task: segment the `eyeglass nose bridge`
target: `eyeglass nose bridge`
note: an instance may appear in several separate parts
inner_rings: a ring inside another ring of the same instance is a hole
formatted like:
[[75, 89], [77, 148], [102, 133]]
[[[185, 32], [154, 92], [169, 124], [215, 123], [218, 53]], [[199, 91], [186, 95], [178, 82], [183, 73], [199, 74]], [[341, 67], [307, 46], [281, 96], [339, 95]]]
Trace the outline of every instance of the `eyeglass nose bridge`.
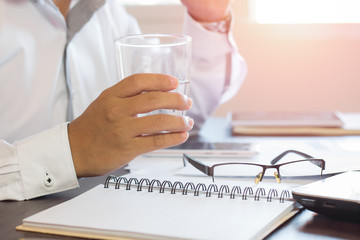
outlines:
[[267, 169], [272, 168], [276, 169], [276, 171], [274, 173], [275, 178], [278, 183], [281, 183], [282, 179], [279, 169], [279, 166], [263, 166], [263, 171], [256, 175], [255, 179], [255, 183], [257, 184], [262, 181], [263, 178], [265, 174]]
[[277, 171], [278, 172], [274, 172], [274, 175], [278, 183], [281, 183], [282, 179], [282, 178], [279, 172]]

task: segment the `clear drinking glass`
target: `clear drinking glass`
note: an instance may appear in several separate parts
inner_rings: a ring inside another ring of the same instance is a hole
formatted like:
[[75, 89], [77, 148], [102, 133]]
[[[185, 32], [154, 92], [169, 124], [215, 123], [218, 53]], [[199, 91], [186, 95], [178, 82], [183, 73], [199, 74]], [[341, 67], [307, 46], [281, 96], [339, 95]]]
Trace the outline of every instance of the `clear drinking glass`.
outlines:
[[[121, 79], [137, 73], [158, 73], [167, 74], [176, 77], [179, 81], [179, 86], [175, 91], [187, 96], [189, 95], [190, 81], [191, 44], [191, 37], [179, 34], [140, 34], [138, 35], [132, 35], [116, 40], [116, 48], [120, 78]], [[181, 111], [164, 109], [154, 111], [148, 114], [159, 114], [157, 113], [171, 114], [183, 116], [185, 115], [185, 111]]]

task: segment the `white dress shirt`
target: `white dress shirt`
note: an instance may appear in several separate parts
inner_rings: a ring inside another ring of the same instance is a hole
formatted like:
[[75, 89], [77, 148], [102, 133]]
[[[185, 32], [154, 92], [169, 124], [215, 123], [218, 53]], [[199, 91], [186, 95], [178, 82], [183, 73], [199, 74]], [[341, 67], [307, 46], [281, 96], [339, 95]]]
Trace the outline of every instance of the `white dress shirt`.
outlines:
[[[93, 0], [81, 5], [82, 1], [75, 2], [72, 6], [66, 21], [51, 0], [8, 0], [0, 2], [0, 173], [0, 200], [8, 199], [23, 200], [78, 187], [78, 182], [72, 159], [67, 132], [67, 122], [80, 115], [93, 100], [104, 90], [119, 81], [115, 57], [114, 40], [125, 35], [139, 33], [140, 29], [135, 19], [127, 13], [124, 7], [116, 0], [109, 1]], [[184, 33], [193, 38], [193, 55], [191, 87], [190, 95], [194, 102], [193, 107], [187, 114], [195, 119], [195, 131], [199, 129], [207, 117], [215, 110], [218, 105], [230, 99], [238, 90], [246, 74], [245, 62], [238, 52], [230, 34], [223, 34], [207, 31], [187, 14], [185, 14]], [[83, 15], [78, 13], [84, 6], [91, 10]]]

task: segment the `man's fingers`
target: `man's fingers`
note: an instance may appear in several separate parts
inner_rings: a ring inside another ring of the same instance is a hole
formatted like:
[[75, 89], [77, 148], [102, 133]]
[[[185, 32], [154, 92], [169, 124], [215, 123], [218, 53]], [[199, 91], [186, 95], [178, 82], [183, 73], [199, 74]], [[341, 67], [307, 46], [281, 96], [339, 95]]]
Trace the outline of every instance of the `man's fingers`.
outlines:
[[190, 110], [192, 104], [192, 100], [186, 96], [178, 93], [172, 92], [146, 92], [127, 99], [126, 101], [129, 101], [124, 110], [128, 115], [133, 116], [140, 113], [147, 113], [155, 110], [162, 109]]
[[185, 142], [188, 139], [189, 135], [187, 132], [178, 132], [174, 133], [167, 133], [150, 135], [144, 136], [140, 136], [134, 139], [134, 144], [137, 146], [142, 146], [142, 149], [143, 153], [149, 152], [151, 151], [160, 149], [173, 146], [178, 145]]
[[134, 138], [136, 136], [159, 133], [160, 132], [180, 132], [189, 131], [193, 128], [194, 122], [192, 118], [185, 116], [184, 117], [180, 116], [176, 116], [164, 114], [156, 114], [148, 116], [135, 118], [128, 127], [135, 129], [133, 133]]
[[153, 91], [170, 91], [176, 89], [178, 85], [178, 81], [175, 77], [168, 75], [164, 74], [144, 73], [139, 74], [135, 74], [125, 78], [115, 85], [108, 90], [115, 96], [122, 98], [134, 96], [146, 91], [146, 92]]

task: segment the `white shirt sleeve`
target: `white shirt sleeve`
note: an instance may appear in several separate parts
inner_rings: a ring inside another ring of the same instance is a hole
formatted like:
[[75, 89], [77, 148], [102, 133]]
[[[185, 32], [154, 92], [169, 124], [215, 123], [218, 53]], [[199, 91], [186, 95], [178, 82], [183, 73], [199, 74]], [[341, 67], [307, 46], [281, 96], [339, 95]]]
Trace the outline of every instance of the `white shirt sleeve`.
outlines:
[[12, 144], [10, 144], [2, 140], [0, 142], [0, 200], [22, 200], [34, 198], [40, 196], [49, 194], [74, 188], [79, 186], [72, 160], [67, 131], [67, 123], [63, 123], [51, 129]]
[[219, 105], [231, 99], [238, 91], [247, 73], [247, 66], [243, 58], [239, 53], [236, 45], [231, 34], [231, 28], [228, 34], [208, 31], [199, 23], [194, 20], [186, 12], [184, 23], [184, 33], [192, 37], [192, 47], [193, 57], [190, 83], [191, 81], [190, 94], [193, 100], [193, 106], [187, 114], [195, 120], [195, 124], [192, 133], [197, 132], [202, 126], [205, 121], [214, 111]]

